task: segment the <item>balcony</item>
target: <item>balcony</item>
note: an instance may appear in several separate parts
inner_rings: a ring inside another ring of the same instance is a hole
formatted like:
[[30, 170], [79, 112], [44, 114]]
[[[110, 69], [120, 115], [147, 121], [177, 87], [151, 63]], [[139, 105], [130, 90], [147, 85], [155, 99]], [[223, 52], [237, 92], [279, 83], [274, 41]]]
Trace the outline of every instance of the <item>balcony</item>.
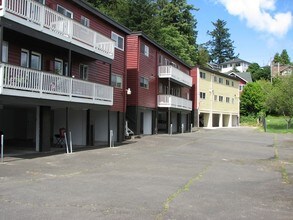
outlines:
[[158, 73], [159, 78], [170, 78], [181, 84], [183, 84], [189, 87], [192, 87], [192, 77], [188, 75], [176, 68], [170, 65], [166, 66], [159, 66]]
[[185, 110], [191, 111], [192, 109], [192, 101], [182, 98], [170, 95], [158, 95], [158, 99], [157, 97], [158, 103], [158, 107], [165, 108], [173, 108]]
[[6, 64], [0, 64], [0, 95], [16, 96], [23, 97], [62, 101], [79, 103], [96, 104], [109, 106], [113, 106], [113, 87], [89, 82], [59, 75], [10, 65]]
[[87, 27], [82, 25], [74, 20], [70, 19], [55, 11], [50, 8], [36, 2], [32, 0], [2, 0], [0, 4], [0, 16], [4, 17], [8, 19], [44, 33], [60, 39], [101, 55], [110, 59], [114, 59], [114, 48], [115, 44], [114, 41]]

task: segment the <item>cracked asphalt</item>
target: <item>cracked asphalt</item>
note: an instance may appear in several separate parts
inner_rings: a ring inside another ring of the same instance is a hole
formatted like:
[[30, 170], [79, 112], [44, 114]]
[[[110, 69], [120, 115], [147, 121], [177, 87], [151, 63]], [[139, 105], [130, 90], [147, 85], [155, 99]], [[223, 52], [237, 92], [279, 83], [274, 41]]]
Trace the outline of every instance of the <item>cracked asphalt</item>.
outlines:
[[5, 158], [5, 163], [0, 164], [0, 219], [26, 220], [43, 219], [141, 219], [152, 219], [156, 220], [171, 219], [278, 219], [293, 219], [293, 134], [267, 134], [251, 128], [235, 128], [231, 129], [198, 130], [198, 132], [174, 135], [164, 135], [146, 136], [139, 139], [133, 139], [118, 147], [112, 148], [89, 148], [77, 151], [69, 155], [59, 152], [55, 153], [26, 155]]

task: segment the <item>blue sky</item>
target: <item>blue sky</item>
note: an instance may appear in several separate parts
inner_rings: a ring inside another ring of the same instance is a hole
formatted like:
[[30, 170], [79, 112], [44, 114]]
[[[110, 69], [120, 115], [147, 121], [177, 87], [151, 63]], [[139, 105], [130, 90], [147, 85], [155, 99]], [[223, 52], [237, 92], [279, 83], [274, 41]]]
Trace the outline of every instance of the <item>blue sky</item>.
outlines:
[[227, 23], [226, 27], [229, 28], [230, 38], [234, 41], [235, 53], [238, 54], [240, 58], [249, 62], [255, 62], [262, 66], [267, 65], [276, 53], [281, 53], [285, 48], [293, 63], [293, 0], [187, 0], [188, 4], [194, 5], [200, 11], [194, 11], [195, 18], [198, 20], [197, 29], [198, 33], [197, 42], [199, 44], [207, 42], [210, 38], [210, 36], [206, 34], [208, 30], [212, 31], [215, 27], [211, 24], [218, 19], [225, 20]]

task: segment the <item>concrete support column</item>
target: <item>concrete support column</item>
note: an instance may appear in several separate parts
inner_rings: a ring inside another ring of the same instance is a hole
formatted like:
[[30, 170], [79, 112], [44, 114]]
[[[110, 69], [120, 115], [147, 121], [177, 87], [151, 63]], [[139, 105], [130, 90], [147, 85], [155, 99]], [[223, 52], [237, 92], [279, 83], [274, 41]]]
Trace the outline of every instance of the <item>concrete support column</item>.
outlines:
[[51, 108], [48, 106], [40, 106], [40, 118], [39, 116], [40, 124], [40, 128], [39, 126], [40, 132], [40, 152], [43, 152], [50, 151], [51, 145], [52, 144], [51, 141]]
[[207, 126], [208, 128], [212, 128], [213, 126], [213, 115], [214, 114], [210, 113], [205, 114], [207, 115], [208, 121]]
[[221, 113], [219, 117], [219, 126], [220, 128], [223, 127], [223, 114]]
[[229, 116], [228, 127], [232, 127], [232, 114], [229, 114]]

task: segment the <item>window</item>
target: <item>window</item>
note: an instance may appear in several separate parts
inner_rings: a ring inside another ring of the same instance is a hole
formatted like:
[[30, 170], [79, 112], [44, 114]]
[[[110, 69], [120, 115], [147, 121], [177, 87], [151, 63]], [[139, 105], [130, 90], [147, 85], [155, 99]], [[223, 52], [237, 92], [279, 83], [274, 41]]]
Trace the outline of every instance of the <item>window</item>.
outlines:
[[83, 64], [80, 64], [80, 79], [87, 80], [88, 78], [88, 66]]
[[25, 67], [28, 68], [29, 66], [29, 51], [24, 49], [22, 49], [21, 52], [21, 67]]
[[226, 103], [230, 103], [230, 98], [228, 97], [226, 97]]
[[54, 73], [61, 75], [63, 75], [63, 60], [56, 58], [55, 57], [54, 66]]
[[37, 2], [41, 4], [45, 5], [45, 0], [34, 0]]
[[206, 74], [204, 72], [200, 72], [200, 78], [205, 79], [206, 78]]
[[223, 102], [223, 96], [219, 96], [219, 102]]
[[41, 54], [34, 52], [32, 52], [31, 55], [30, 68], [37, 70], [41, 70]]
[[230, 85], [230, 81], [228, 80], [226, 80], [226, 85], [230, 86], [228, 85]]
[[122, 88], [122, 76], [114, 74], [112, 74], [111, 77], [111, 86], [119, 88]]
[[243, 91], [244, 85], [240, 84], [242, 85], [239, 85], [239, 90], [242, 91]]
[[124, 51], [124, 38], [121, 36], [113, 32], [112, 31], [111, 38], [111, 39], [115, 41], [115, 47], [123, 51]]
[[65, 8], [59, 5], [57, 5], [57, 11], [67, 17], [73, 19], [73, 13]]
[[233, 103], [234, 105], [235, 100], [233, 97], [231, 100], [232, 105]]
[[217, 101], [217, 95], [214, 95], [214, 101]]
[[142, 52], [145, 56], [149, 57], [149, 47], [147, 45], [143, 44], [141, 46], [141, 54]]
[[223, 78], [220, 78], [219, 76], [219, 83], [222, 84], [223, 84]]
[[205, 99], [206, 97], [206, 93], [202, 92], [200, 92], [200, 99]]
[[140, 77], [140, 87], [148, 89], [149, 87], [149, 80], [143, 77]]
[[224, 66], [223, 64], [223, 68], [227, 68], [227, 67], [226, 63]]
[[4, 41], [2, 43], [2, 62], [6, 62], [7, 64], [8, 60], [8, 42]]
[[236, 66], [241, 66], [241, 64], [240, 63], [236, 63]]
[[214, 82], [217, 82], [217, 76], [214, 76]]
[[82, 25], [89, 27], [90, 25], [90, 20], [87, 18], [83, 16], [81, 16], [81, 21], [80, 21]]
[[234, 81], [231, 81], [231, 86], [234, 87]]

